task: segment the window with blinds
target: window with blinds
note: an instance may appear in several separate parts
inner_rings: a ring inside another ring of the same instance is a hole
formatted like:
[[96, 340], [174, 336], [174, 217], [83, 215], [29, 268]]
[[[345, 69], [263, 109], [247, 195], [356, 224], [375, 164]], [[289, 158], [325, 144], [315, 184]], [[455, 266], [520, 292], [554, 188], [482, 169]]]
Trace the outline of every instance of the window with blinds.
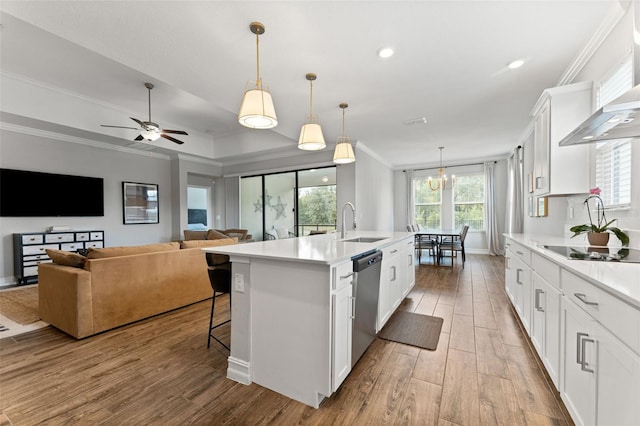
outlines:
[[[596, 144], [596, 185], [601, 191], [601, 197], [608, 208], [618, 208], [631, 206], [631, 138], [600, 143]], [[632, 62], [630, 55], [611, 75], [608, 79], [601, 81], [597, 93], [596, 103], [598, 109], [620, 96], [633, 86]]]

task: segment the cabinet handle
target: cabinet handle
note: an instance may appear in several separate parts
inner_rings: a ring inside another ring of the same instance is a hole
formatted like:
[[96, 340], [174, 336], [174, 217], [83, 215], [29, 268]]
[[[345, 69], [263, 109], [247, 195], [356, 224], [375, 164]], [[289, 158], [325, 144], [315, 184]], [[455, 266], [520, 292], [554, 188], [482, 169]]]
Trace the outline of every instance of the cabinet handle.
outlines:
[[542, 188], [542, 183], [543, 177], [536, 177], [535, 179], [536, 185], [536, 189], [538, 189]]
[[340, 276], [340, 279], [345, 279], [350, 277], [353, 276], [354, 273], [352, 272], [346, 275]]
[[506, 257], [505, 262], [505, 269], [510, 269], [510, 258], [508, 257]]
[[520, 274], [522, 271], [522, 269], [518, 268], [517, 270], [516, 279], [516, 283], [520, 285], [524, 285], [522, 284], [524, 283], [520, 282]]
[[597, 302], [592, 302], [588, 301], [585, 294], [579, 293], [574, 293], [574, 296], [580, 300], [582, 302], [587, 305], [595, 306], [599, 306]]
[[390, 253], [390, 254], [394, 254], [398, 252], [398, 251], [396, 248], [394, 251], [393, 249]]
[[577, 341], [576, 352], [577, 356], [576, 363], [582, 365], [583, 365], [583, 363], [581, 355], [581, 350], [582, 346], [581, 343], [582, 337], [586, 337], [589, 335], [586, 333], [582, 333], [578, 332], [577, 335]]
[[583, 338], [581, 342], [581, 349], [582, 355], [581, 366], [581, 370], [587, 372], [594, 373], [594, 369], [587, 368], [587, 363], [585, 357], [586, 343], [588, 342], [595, 343], [595, 339], [591, 339]]
[[413, 256], [414, 256], [413, 254], [409, 254], [408, 257], [409, 257], [409, 261], [408, 266], [412, 266], [413, 264]]
[[391, 270], [393, 274], [391, 281], [395, 281], [396, 279], [396, 266], [393, 266], [392, 265]]
[[524, 253], [520, 251], [516, 251], [517, 254], [521, 256], [524, 254]]
[[351, 313], [350, 317], [351, 319], [355, 319], [355, 302], [356, 298], [351, 296], [348, 297], [351, 299]]
[[544, 312], [544, 309], [539, 305], [540, 301], [540, 294], [544, 294], [544, 291], [541, 289], [536, 289], [535, 292], [535, 307], [537, 311]]

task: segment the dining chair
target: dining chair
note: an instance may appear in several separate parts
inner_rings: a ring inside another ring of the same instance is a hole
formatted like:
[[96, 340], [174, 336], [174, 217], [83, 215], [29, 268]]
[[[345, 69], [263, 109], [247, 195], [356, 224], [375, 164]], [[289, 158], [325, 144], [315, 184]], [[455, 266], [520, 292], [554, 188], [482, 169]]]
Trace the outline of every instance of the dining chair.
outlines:
[[[419, 263], [421, 262], [422, 250], [427, 249], [430, 256], [434, 258], [434, 264], [437, 260], [438, 246], [437, 238], [431, 235], [425, 234], [417, 234], [415, 246], [418, 251], [419, 255]], [[415, 225], [408, 225], [407, 229], [411, 226], [414, 232], [419, 232], [424, 231], [419, 224]]]
[[444, 256], [443, 252], [450, 251], [452, 260], [451, 265], [453, 268], [453, 260], [457, 252], [461, 253], [463, 268], [466, 259], [464, 243], [468, 231], [469, 225], [464, 225], [461, 232], [459, 236], [456, 236], [450, 239], [444, 240], [439, 244], [438, 249], [438, 256], [439, 262]]

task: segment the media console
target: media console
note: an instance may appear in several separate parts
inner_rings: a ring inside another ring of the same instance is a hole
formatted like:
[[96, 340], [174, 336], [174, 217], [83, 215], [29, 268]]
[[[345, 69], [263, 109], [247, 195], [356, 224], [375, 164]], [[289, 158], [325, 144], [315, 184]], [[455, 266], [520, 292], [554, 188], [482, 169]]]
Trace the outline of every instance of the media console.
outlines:
[[76, 252], [81, 249], [96, 248], [100, 248], [104, 246], [104, 231], [100, 230], [91, 230], [73, 231], [60, 232], [20, 233], [13, 234], [14, 252], [14, 273], [19, 285], [36, 283], [38, 279], [38, 264], [52, 262], [46, 253], [45, 249], [52, 249]]

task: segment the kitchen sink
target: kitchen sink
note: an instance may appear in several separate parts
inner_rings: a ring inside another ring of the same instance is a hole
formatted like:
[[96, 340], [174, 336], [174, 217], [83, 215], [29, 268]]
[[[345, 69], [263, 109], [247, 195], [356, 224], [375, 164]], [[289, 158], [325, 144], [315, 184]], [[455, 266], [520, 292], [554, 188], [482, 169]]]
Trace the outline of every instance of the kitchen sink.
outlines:
[[389, 237], [356, 237], [358, 238], [346, 239], [348, 240], [343, 240], [343, 242], [354, 242], [369, 243], [376, 242], [385, 239]]

